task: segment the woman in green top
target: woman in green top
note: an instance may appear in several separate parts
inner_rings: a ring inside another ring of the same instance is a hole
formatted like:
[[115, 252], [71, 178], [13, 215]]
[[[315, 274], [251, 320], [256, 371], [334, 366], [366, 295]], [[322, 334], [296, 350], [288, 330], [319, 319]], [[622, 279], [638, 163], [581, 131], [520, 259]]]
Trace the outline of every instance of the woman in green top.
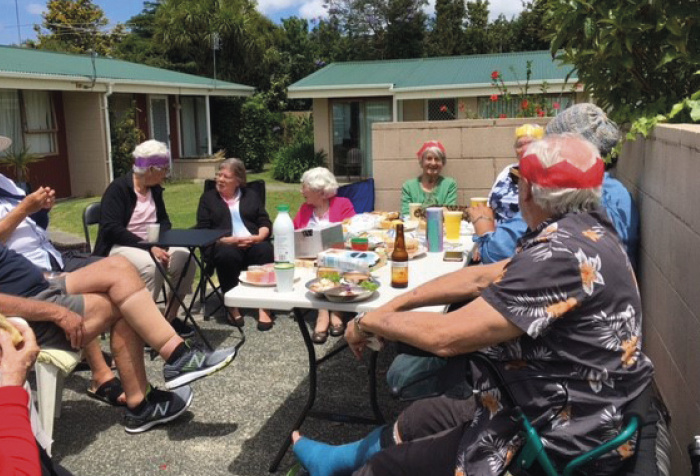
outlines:
[[407, 180], [402, 186], [401, 214], [406, 216], [409, 212], [409, 203], [421, 203], [423, 207], [453, 205], [457, 205], [457, 186], [455, 180], [449, 177], [443, 177], [441, 173], [446, 161], [445, 147], [438, 141], [427, 141], [417, 153], [422, 172], [419, 177]]

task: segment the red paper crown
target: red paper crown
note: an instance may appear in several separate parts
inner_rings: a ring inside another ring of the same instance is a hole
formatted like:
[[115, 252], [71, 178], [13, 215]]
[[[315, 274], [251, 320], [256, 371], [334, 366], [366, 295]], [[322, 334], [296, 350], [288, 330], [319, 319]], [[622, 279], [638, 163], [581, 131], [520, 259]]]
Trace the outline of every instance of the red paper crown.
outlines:
[[420, 149], [416, 154], [419, 159], [422, 158], [424, 152], [429, 148], [433, 147], [437, 147], [444, 154], [446, 154], [444, 146], [438, 141], [433, 140], [431, 141], [426, 141]]
[[545, 188], [569, 188], [582, 189], [598, 187], [602, 185], [605, 167], [604, 163], [599, 156], [597, 157], [594, 164], [586, 171], [581, 170], [565, 160], [547, 168], [543, 167], [538, 157], [534, 154], [528, 154], [521, 159], [519, 169], [522, 177], [529, 182]]

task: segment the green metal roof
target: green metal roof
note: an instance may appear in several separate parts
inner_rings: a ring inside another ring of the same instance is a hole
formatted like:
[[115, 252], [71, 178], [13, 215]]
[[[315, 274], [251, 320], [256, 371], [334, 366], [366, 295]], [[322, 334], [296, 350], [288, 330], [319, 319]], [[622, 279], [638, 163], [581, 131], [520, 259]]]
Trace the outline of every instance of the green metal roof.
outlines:
[[65, 80], [92, 80], [94, 74], [96, 81], [103, 82], [171, 86], [198, 89], [219, 89], [227, 91], [239, 91], [244, 95], [253, 94], [254, 88], [249, 86], [217, 80], [215, 84], [212, 79], [104, 57], [96, 57], [93, 71], [93, 63], [89, 55], [70, 54], [6, 46], [0, 46], [0, 77], [7, 76], [27, 75], [44, 79]]
[[[532, 51], [512, 53], [395, 60], [333, 63], [291, 85], [289, 91], [299, 92], [317, 89], [345, 89], [387, 86], [394, 90], [427, 89], [438, 89], [442, 87], [467, 87], [489, 86], [491, 82], [491, 73], [496, 70], [501, 72], [503, 79], [506, 83], [519, 81], [524, 84], [526, 77], [526, 66], [528, 61], [532, 61], [532, 71], [531, 82], [538, 83], [542, 81], [563, 81], [573, 68], [568, 65], [561, 66], [554, 61], [548, 51]], [[577, 80], [572, 74], [571, 81]]]

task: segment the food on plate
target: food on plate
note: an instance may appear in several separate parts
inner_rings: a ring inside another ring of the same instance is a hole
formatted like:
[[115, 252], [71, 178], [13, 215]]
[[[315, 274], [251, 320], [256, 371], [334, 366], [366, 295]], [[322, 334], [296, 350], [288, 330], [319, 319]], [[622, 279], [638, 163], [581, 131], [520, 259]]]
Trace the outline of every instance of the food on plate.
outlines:
[[338, 283], [330, 279], [326, 278], [321, 278], [308, 285], [308, 288], [312, 291], [317, 293], [321, 293], [338, 286]]
[[[405, 241], [406, 249], [409, 253], [417, 251], [420, 247], [419, 241], [415, 238], [406, 236]], [[386, 241], [387, 252], [393, 250], [394, 246], [394, 241]]]
[[339, 282], [341, 278], [341, 273], [339, 269], [331, 267], [319, 267], [317, 271], [317, 278], [325, 278], [329, 279], [334, 282]]
[[365, 289], [365, 290], [374, 292], [375, 291], [379, 288], [379, 283], [378, 283], [374, 281], [368, 280], [360, 283], [359, 282], [359, 286]]
[[367, 273], [356, 271], [351, 271], [343, 274], [343, 280], [349, 283], [356, 284], [360, 284], [371, 279], [371, 276]]
[[379, 224], [380, 228], [385, 229], [394, 229], [398, 224], [402, 224], [403, 223], [401, 220], [397, 219], [384, 219]]
[[3, 314], [0, 314], [0, 329], [6, 331], [10, 336], [12, 343], [15, 347], [20, 344], [23, 340], [22, 336], [18, 329], [12, 324], [11, 324]]
[[261, 266], [249, 266], [246, 275], [246, 280], [253, 283], [262, 283], [266, 272]]

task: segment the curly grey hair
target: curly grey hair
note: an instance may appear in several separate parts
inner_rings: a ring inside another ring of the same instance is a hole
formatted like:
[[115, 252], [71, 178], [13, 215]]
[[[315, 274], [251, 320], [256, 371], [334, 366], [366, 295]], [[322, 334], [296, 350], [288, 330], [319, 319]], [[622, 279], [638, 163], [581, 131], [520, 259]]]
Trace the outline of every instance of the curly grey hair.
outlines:
[[325, 199], [330, 199], [336, 195], [339, 186], [334, 174], [324, 167], [317, 167], [306, 171], [301, 178], [301, 184], [314, 191], [322, 193]]

